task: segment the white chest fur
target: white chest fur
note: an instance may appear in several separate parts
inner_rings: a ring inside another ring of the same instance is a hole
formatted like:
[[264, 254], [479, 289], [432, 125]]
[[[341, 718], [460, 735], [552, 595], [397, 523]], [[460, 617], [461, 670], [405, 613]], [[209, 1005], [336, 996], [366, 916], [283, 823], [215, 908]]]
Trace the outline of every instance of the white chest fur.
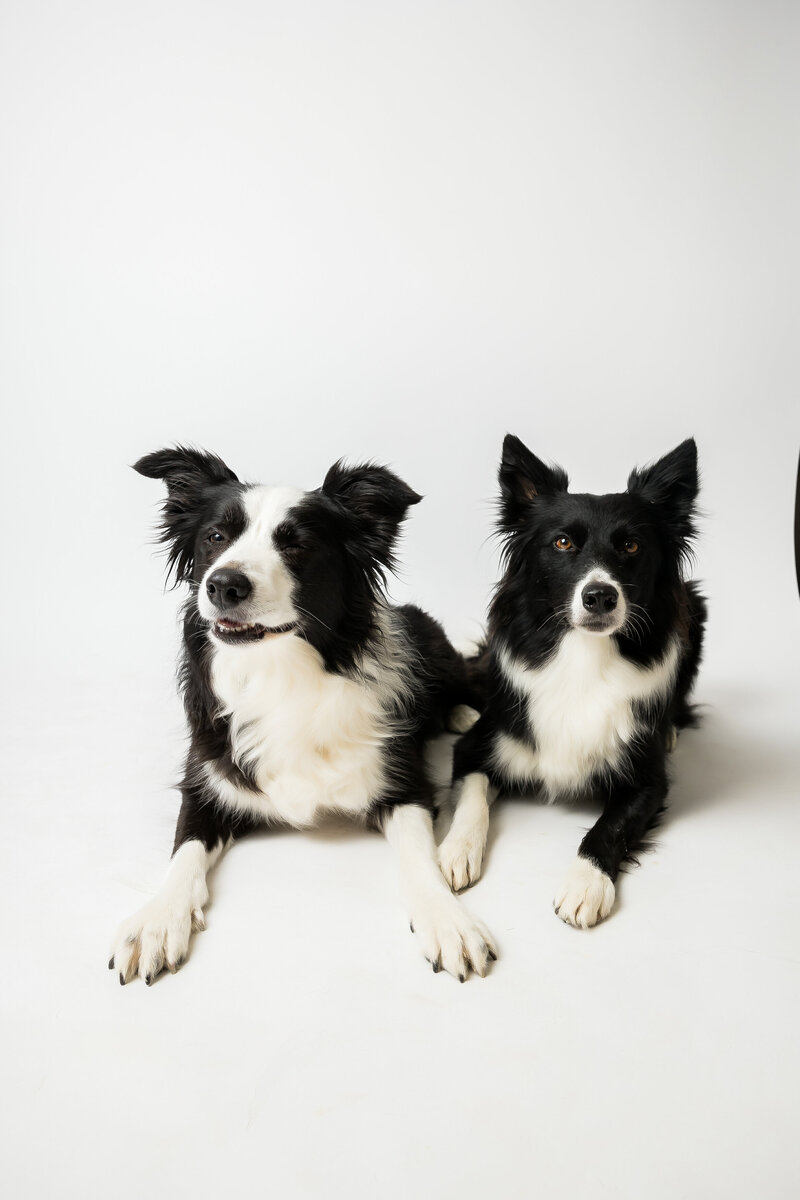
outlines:
[[392, 731], [385, 704], [388, 680], [377, 668], [372, 681], [354, 681], [325, 671], [318, 653], [298, 636], [287, 636], [250, 647], [225, 647], [215, 652], [211, 679], [223, 713], [230, 718], [234, 760], [256, 778], [258, 790], [245, 790], [220, 779], [210, 767], [209, 778], [223, 801], [265, 819], [276, 819], [297, 826], [309, 826], [325, 812], [337, 811], [357, 816], [365, 813], [384, 785], [382, 744]]
[[593, 774], [615, 766], [623, 749], [637, 734], [638, 724], [634, 709], [636, 703], [660, 701], [672, 687], [678, 663], [678, 643], [673, 641], [662, 659], [647, 669], [623, 659], [613, 639], [575, 630], [565, 635], [555, 655], [542, 668], [526, 668], [504, 648], [499, 653], [500, 668], [526, 708], [534, 740], [534, 746], [508, 735], [500, 735], [495, 752], [496, 767], [512, 782], [540, 784], [552, 800], [558, 794], [578, 792]]

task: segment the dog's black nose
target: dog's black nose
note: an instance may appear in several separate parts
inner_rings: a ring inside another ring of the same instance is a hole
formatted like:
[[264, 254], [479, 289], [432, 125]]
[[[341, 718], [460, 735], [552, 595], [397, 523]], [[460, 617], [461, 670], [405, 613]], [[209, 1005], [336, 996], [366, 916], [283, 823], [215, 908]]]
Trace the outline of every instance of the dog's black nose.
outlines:
[[584, 588], [581, 595], [584, 608], [589, 612], [595, 615], [599, 615], [613, 611], [616, 607], [619, 597], [618, 590], [609, 584], [597, 582], [591, 583]]
[[234, 607], [249, 596], [252, 590], [250, 581], [242, 572], [230, 570], [221, 569], [212, 573], [206, 584], [206, 592], [212, 604], [219, 609], [228, 609]]

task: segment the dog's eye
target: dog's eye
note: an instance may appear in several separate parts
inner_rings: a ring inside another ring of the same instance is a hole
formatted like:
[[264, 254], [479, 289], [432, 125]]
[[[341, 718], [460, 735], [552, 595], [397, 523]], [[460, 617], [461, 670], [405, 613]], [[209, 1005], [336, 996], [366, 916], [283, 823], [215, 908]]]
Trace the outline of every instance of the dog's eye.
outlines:
[[224, 535], [218, 530], [214, 529], [208, 534], [206, 539], [209, 543], [218, 544], [226, 540]]
[[554, 548], [560, 551], [568, 551], [574, 549], [574, 544], [569, 536], [565, 535], [561, 535], [554, 541]]
[[294, 527], [290, 525], [286, 525], [275, 531], [274, 538], [274, 542], [278, 550], [282, 553], [287, 553], [291, 555], [299, 554], [304, 548], [299, 531]]
[[634, 539], [627, 539], [624, 543], [623, 548], [626, 554], [633, 555], [637, 554], [639, 552], [640, 546], [639, 542]]

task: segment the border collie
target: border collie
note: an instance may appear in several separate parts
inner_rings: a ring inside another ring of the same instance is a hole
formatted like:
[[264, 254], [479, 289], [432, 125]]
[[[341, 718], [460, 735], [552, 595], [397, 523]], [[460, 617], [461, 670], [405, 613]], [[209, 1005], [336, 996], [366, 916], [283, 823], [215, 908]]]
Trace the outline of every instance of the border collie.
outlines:
[[168, 574], [190, 586], [183, 617], [183, 652], [179, 678], [191, 734], [171, 864], [160, 892], [118, 930], [110, 963], [123, 985], [137, 975], [150, 985], [165, 966], [173, 973], [186, 958], [192, 929], [203, 930], [208, 872], [231, 840], [263, 822], [309, 828], [327, 813], [346, 814], [382, 830], [399, 855], [410, 908], [411, 924], [434, 971], [442, 969], [464, 981], [470, 969], [483, 976], [496, 953], [492, 937], [451, 892], [439, 870], [433, 831], [434, 788], [424, 761], [425, 741], [442, 730], [451, 713], [464, 730], [472, 706], [480, 703], [477, 679], [432, 618], [415, 607], [390, 607], [384, 596], [385, 573], [394, 567], [393, 546], [408, 507], [422, 498], [384, 466], [334, 464], [317, 491], [245, 484], [215, 455], [179, 446], [142, 457], [134, 470], [167, 483], [160, 533], [168, 553]]
[[698, 488], [696, 445], [689, 439], [649, 468], [632, 471], [624, 494], [570, 494], [564, 470], [543, 464], [517, 437], [506, 436], [499, 473], [504, 572], [490, 607], [486, 650], [490, 694], [482, 717], [461, 737], [454, 751], [454, 781], [460, 789], [452, 825], [439, 851], [444, 876], [456, 892], [475, 882], [481, 871], [489, 823], [489, 797], [497, 792], [533, 792], [547, 801], [589, 795], [602, 804], [602, 815], [585, 837], [554, 901], [556, 913], [572, 926], [588, 929], [611, 912], [620, 865], [632, 856], [662, 812], [669, 787], [665, 762], [680, 729], [695, 722], [687, 699], [699, 666], [707, 610], [695, 585], [682, 577], [694, 533], [694, 504]]

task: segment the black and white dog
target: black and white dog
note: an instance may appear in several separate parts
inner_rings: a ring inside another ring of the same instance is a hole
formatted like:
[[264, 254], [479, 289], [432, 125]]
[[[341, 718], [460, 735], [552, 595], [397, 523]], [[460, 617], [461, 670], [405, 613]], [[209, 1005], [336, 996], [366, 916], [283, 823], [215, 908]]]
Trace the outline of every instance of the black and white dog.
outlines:
[[516, 436], [506, 436], [500, 469], [500, 531], [504, 538], [504, 571], [490, 608], [487, 649], [490, 694], [482, 717], [456, 744], [453, 777], [460, 790], [452, 826], [439, 851], [442, 870], [454, 890], [462, 890], [480, 876], [489, 822], [489, 792], [533, 791], [546, 800], [592, 795], [602, 804], [602, 815], [580, 844], [579, 853], [555, 898], [556, 913], [570, 924], [586, 929], [611, 913], [620, 864], [635, 852], [663, 809], [668, 787], [665, 759], [680, 729], [694, 720], [687, 698], [699, 666], [706, 612], [705, 603], [693, 583], [684, 582], [683, 571], [694, 534], [694, 504], [698, 487], [696, 445], [689, 439], [652, 466], [631, 472], [626, 493], [602, 495], [570, 494], [564, 470], [543, 464]]
[[471, 969], [482, 976], [496, 953], [490, 933], [453, 896], [439, 870], [433, 833], [434, 789], [424, 761], [424, 744], [459, 706], [481, 703], [468, 666], [433, 619], [416, 607], [390, 607], [383, 592], [385, 573], [393, 567], [393, 546], [406, 510], [421, 498], [388, 469], [370, 464], [351, 468], [335, 463], [316, 492], [243, 484], [217, 456], [181, 447], [152, 453], [134, 464], [140, 474], [167, 482], [160, 539], [167, 544], [169, 571], [191, 588], [184, 612], [181, 683], [191, 735], [172, 860], [160, 892], [117, 931], [111, 963], [123, 984], [137, 975], [149, 985], [164, 967], [174, 972], [187, 955], [192, 928], [203, 929], [209, 869], [232, 839], [262, 822], [308, 828], [326, 813], [347, 814], [382, 830], [399, 855], [408, 895], [411, 924], [434, 971], [443, 969], [463, 980]]

